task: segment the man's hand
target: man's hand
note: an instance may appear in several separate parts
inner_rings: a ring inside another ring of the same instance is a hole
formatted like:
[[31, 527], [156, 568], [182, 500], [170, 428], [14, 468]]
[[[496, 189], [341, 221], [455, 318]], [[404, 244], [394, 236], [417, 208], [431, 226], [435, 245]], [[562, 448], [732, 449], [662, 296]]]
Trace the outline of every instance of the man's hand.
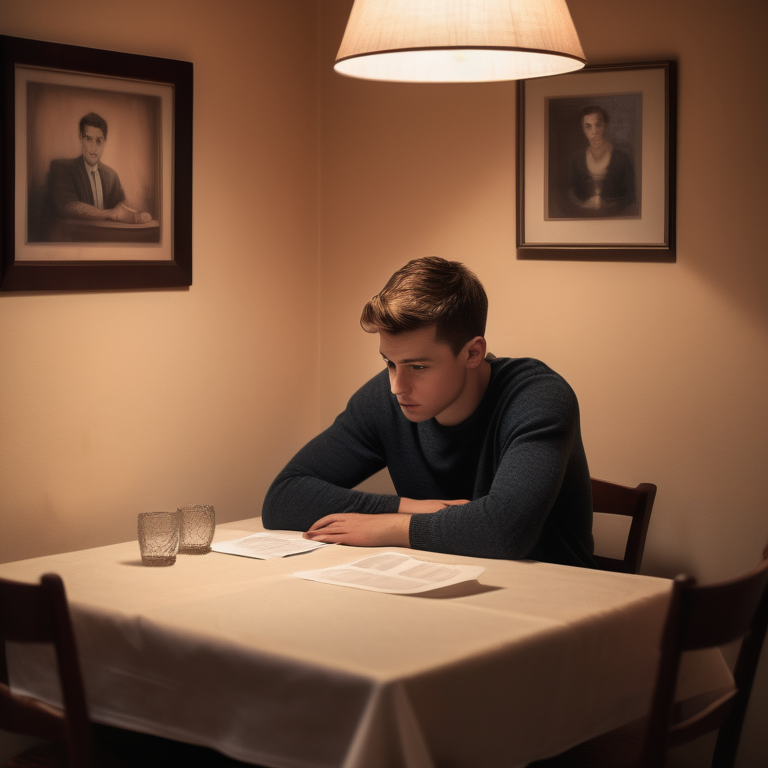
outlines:
[[151, 215], [147, 212], [140, 212], [130, 208], [123, 203], [119, 203], [116, 207], [107, 211], [109, 218], [115, 221], [133, 224], [139, 224], [151, 221]]
[[315, 522], [303, 536], [309, 539], [326, 543], [336, 543], [357, 546], [387, 546], [410, 547], [409, 536], [410, 515], [396, 513], [376, 514], [342, 513], [328, 515]]
[[465, 499], [453, 500], [443, 500], [429, 499], [421, 500], [401, 497], [398, 512], [400, 514], [414, 514], [433, 513], [444, 509], [449, 506], [466, 504], [470, 501]]

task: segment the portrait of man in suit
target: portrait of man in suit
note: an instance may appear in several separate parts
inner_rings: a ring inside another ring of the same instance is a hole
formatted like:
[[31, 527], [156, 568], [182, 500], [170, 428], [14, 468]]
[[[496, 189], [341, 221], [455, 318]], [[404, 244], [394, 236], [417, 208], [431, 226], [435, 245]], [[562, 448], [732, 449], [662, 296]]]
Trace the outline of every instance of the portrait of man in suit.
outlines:
[[168, 86], [52, 70], [23, 69], [17, 89], [26, 97], [15, 115], [17, 144], [16, 171], [19, 188], [26, 191], [26, 207], [20, 203], [17, 225], [17, 258], [30, 261], [135, 260], [170, 258], [172, 240], [168, 217], [173, 210], [172, 181], [172, 91]]
[[106, 121], [98, 114], [91, 112], [81, 118], [79, 125], [80, 156], [69, 159], [55, 159], [51, 161], [49, 173], [49, 191], [53, 211], [56, 216], [100, 220], [108, 220], [130, 224], [144, 224], [153, 220], [150, 212], [134, 210], [125, 204], [126, 195], [116, 171], [101, 161], [107, 143], [108, 129]]

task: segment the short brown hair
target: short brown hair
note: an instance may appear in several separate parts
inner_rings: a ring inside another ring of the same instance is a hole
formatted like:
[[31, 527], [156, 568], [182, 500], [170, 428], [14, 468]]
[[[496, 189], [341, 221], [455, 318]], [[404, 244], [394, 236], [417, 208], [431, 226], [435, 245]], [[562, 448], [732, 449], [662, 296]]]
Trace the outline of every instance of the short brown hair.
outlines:
[[98, 114], [91, 112], [82, 117], [79, 123], [79, 134], [81, 137], [84, 135], [85, 127], [90, 126], [101, 130], [106, 141], [108, 128], [105, 120]]
[[583, 123], [583, 119], [589, 115], [593, 114], [597, 114], [606, 125], [610, 122], [610, 117], [605, 109], [596, 105], [592, 105], [584, 108], [580, 111], [580, 122]]
[[366, 304], [361, 315], [361, 326], [368, 333], [386, 332], [395, 334], [419, 329], [434, 324], [436, 341], [448, 343], [456, 356], [468, 341], [477, 336], [484, 336], [487, 316], [488, 302], [484, 288], [477, 277], [462, 263], [435, 257], [426, 257], [413, 260], [393, 274], [383, 289]]

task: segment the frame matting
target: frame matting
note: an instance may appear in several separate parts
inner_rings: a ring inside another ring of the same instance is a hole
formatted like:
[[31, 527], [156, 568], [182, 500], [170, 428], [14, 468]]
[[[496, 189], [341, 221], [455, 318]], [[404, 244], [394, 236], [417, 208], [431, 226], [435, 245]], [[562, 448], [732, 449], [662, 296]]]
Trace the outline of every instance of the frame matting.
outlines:
[[[675, 196], [674, 61], [589, 66], [576, 73], [518, 82], [518, 200], [517, 245], [521, 258], [584, 258], [584, 251], [598, 252], [604, 259], [612, 253], [626, 257], [630, 251], [646, 252], [649, 260], [658, 259], [659, 252], [672, 253], [675, 243]], [[583, 114], [595, 106], [607, 119], [602, 129], [612, 148], [607, 166], [594, 165], [589, 154], [588, 122], [596, 117]]]
[[[187, 62], [0, 36], [0, 99], [4, 110], [1, 136], [0, 247], [2, 262], [0, 289], [7, 291], [51, 291], [181, 287], [192, 285], [192, 135], [193, 65]], [[62, 188], [74, 195], [74, 175], [82, 160], [79, 121], [88, 112], [104, 117], [108, 129], [100, 164], [102, 182], [120, 187], [125, 206], [144, 213], [141, 222], [84, 218], [61, 206]]]

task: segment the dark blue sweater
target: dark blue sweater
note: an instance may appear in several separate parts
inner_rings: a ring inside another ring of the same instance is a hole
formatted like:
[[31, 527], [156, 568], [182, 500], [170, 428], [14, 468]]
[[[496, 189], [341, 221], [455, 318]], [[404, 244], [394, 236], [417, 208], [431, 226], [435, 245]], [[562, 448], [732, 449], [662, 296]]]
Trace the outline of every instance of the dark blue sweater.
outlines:
[[[557, 563], [595, 567], [592, 557], [592, 509], [589, 472], [580, 432], [578, 401], [567, 382], [544, 364], [532, 359], [491, 359], [491, 379], [478, 409], [461, 424], [445, 428], [434, 419], [417, 424], [406, 419], [391, 392], [386, 369], [358, 390], [334, 423], [299, 452], [273, 482], [264, 501], [262, 517], [265, 528], [306, 530], [323, 515], [342, 512], [397, 513], [400, 496], [419, 499], [471, 499], [470, 503], [429, 514], [413, 514], [409, 528], [410, 545], [417, 549], [498, 559], [534, 559]], [[387, 466], [398, 496], [375, 494], [352, 490], [358, 483]]]

